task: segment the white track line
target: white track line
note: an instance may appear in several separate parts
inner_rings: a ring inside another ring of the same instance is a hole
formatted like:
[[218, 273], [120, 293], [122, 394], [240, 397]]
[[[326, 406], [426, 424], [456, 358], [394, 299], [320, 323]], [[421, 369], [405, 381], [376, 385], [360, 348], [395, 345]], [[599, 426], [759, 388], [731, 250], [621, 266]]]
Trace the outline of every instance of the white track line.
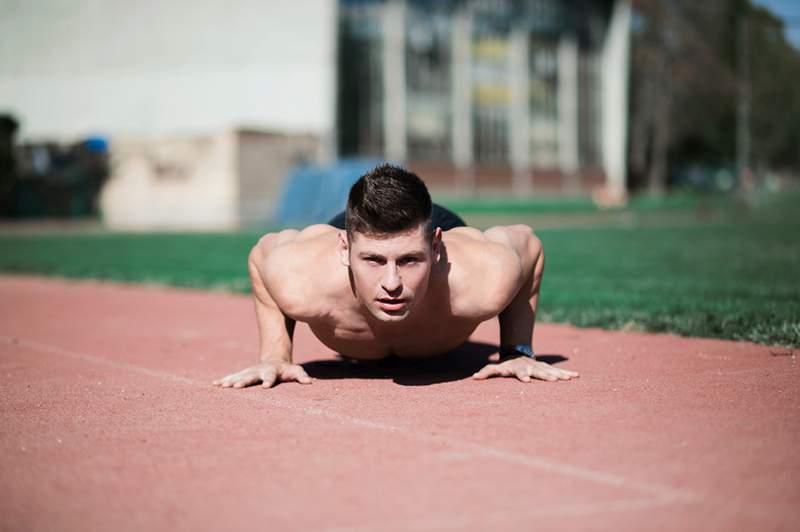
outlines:
[[[620, 476], [487, 445], [458, 440], [439, 435], [355, 417], [321, 409], [315, 406], [304, 406], [296, 399], [290, 402], [277, 397], [264, 394], [240, 394], [239, 397], [310, 415], [320, 416], [345, 424], [399, 434], [426, 442], [443, 443], [450, 447], [476, 455], [588, 481], [603, 485], [640, 491], [650, 496], [646, 499], [634, 499], [605, 503], [610, 508], [616, 504], [626, 509], [629, 505], [639, 506], [643, 504], [656, 505], [679, 502], [696, 502], [700, 498], [688, 490], [674, 488], [662, 485], [631, 480]], [[67, 357], [137, 373], [168, 382], [196, 387], [208, 390], [213, 386], [206, 382], [176, 375], [170, 373], [66, 349], [56, 346], [8, 336], [0, 335], [0, 343]], [[587, 505], [570, 505], [571, 512]]]
[[507, 529], [534, 522], [538, 519], [550, 517], [574, 517], [619, 511], [647, 510], [674, 502], [674, 500], [648, 497], [617, 500], [598, 503], [582, 503], [542, 506], [537, 506], [535, 502], [528, 503], [532, 509], [500, 512], [489, 511], [481, 514], [450, 516], [435, 518], [403, 520], [402, 522], [390, 522], [380, 521], [374, 523], [324, 528], [319, 532], [351, 532], [396, 531], [431, 531], [469, 528], [476, 529]]

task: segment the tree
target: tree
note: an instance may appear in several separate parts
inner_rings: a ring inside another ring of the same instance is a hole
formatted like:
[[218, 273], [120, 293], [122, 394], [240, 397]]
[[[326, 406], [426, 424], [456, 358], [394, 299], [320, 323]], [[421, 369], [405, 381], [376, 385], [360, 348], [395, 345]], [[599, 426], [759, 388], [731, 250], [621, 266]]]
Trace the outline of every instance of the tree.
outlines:
[[[800, 54], [787, 43], [782, 33], [780, 20], [763, 8], [754, 7], [749, 0], [724, 0], [716, 2], [694, 2], [687, 0], [635, 0], [636, 22], [633, 33], [630, 163], [633, 188], [645, 186], [652, 192], [664, 191], [672, 168], [694, 164], [716, 167], [733, 167], [737, 154], [737, 105], [742, 102], [742, 87], [749, 91], [750, 120], [747, 131], [752, 139], [752, 158], [757, 168], [799, 167], [800, 92], [794, 89], [800, 85]], [[744, 22], [750, 27], [746, 40], [741, 39]], [[745, 54], [741, 53], [743, 44], [748, 47]], [[743, 66], [742, 57], [750, 62]]]

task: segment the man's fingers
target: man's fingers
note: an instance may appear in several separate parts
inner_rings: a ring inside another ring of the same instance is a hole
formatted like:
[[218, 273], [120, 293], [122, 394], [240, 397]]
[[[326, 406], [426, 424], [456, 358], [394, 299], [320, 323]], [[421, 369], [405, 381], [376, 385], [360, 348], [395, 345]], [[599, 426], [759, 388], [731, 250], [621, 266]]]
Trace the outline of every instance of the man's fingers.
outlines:
[[237, 380], [233, 383], [233, 387], [238, 389], [258, 383], [261, 379], [260, 375], [255, 371], [249, 371], [239, 376]]
[[551, 382], [559, 380], [559, 379], [556, 373], [551, 370], [549, 371], [542, 371], [541, 374], [540, 378], [547, 381]]
[[560, 380], [570, 380], [579, 376], [577, 372], [562, 369], [549, 366], [545, 366], [534, 369], [533, 374], [536, 378], [549, 381], [549, 382]]
[[223, 386], [226, 381], [230, 376], [226, 376], [226, 377], [221, 378], [214, 381], [211, 383], [215, 386]]
[[517, 367], [515, 374], [518, 379], [523, 382], [530, 382], [531, 380], [529, 373], [529, 369], [527, 366]]
[[580, 375], [576, 372], [575, 372], [558, 368], [552, 368], [556, 377], [561, 380], [569, 380], [577, 377]]
[[308, 375], [302, 366], [298, 365], [294, 365], [285, 370], [282, 376], [284, 380], [294, 380], [302, 384], [312, 384], [312, 379]]
[[298, 366], [299, 369], [297, 378], [296, 379], [299, 383], [304, 384], [311, 384], [312, 380], [305, 370], [302, 367]]
[[277, 379], [277, 370], [271, 366], [260, 371], [260, 378], [262, 382], [262, 386], [267, 388], [272, 387], [275, 383]]
[[489, 364], [474, 374], [473, 377], [474, 379], [481, 380], [486, 379], [497, 374], [497, 370], [498, 364]]
[[214, 382], [223, 387], [231, 387], [239, 379], [243, 372], [239, 372], [234, 374], [229, 375]]

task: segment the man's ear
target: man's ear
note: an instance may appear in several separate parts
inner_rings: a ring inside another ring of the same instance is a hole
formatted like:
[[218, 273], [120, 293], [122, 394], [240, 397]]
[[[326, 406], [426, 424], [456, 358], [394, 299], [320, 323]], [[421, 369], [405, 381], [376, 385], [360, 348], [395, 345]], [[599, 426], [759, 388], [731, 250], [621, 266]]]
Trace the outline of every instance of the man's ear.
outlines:
[[350, 266], [349, 253], [349, 248], [347, 239], [345, 231], [338, 231], [338, 249], [340, 256], [340, 261], [344, 266], [348, 267]]
[[441, 257], [442, 241], [442, 231], [440, 227], [436, 227], [433, 237], [432, 244], [432, 249], [433, 253], [434, 263], [438, 263]]

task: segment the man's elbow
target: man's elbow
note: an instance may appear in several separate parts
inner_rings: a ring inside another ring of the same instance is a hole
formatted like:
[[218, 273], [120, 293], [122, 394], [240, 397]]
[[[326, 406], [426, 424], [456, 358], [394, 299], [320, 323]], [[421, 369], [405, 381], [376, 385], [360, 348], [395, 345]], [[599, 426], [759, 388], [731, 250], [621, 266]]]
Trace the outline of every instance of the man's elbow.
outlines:
[[511, 226], [511, 227], [517, 234], [521, 236], [523, 244], [523, 248], [530, 254], [533, 256], [537, 256], [543, 252], [543, 246], [541, 241], [530, 226], [522, 224]]
[[528, 236], [527, 249], [530, 255], [533, 259], [534, 263], [538, 262], [540, 256], [543, 256], [544, 252], [542, 241], [540, 239], [532, 230]]
[[518, 257], [522, 280], [533, 270], [538, 270], [540, 263], [543, 259], [543, 245], [541, 241], [530, 226], [522, 224], [512, 225], [507, 227], [512, 248]]

